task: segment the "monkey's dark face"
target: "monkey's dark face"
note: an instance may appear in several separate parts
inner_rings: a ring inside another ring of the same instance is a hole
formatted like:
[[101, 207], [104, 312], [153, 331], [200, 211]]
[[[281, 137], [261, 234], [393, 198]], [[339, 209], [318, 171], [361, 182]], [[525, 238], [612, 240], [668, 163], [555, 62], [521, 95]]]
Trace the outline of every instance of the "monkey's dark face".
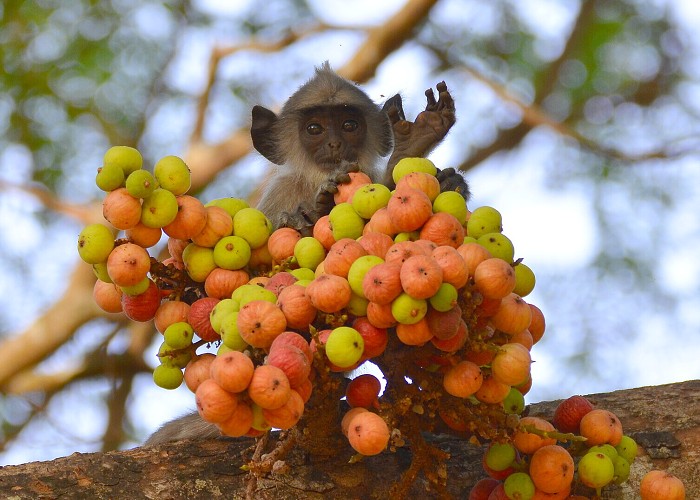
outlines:
[[301, 144], [315, 164], [323, 168], [333, 169], [343, 160], [352, 162], [357, 161], [365, 143], [367, 134], [366, 122], [361, 112], [352, 106], [325, 106], [304, 111], [299, 122], [299, 133]]

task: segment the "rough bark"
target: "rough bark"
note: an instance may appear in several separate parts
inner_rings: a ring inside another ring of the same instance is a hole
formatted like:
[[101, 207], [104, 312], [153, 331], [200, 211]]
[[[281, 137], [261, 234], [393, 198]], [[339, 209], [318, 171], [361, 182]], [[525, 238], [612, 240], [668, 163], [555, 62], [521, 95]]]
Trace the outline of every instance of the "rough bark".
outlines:
[[[253, 454], [253, 440], [221, 440], [175, 443], [159, 447], [139, 448], [118, 452], [77, 454], [47, 462], [38, 462], [0, 468], [0, 498], [86, 498], [176, 499], [211, 498], [244, 498], [248, 475], [241, 468]], [[591, 395], [589, 399], [598, 407], [611, 410], [619, 416], [627, 433], [637, 438], [640, 443], [639, 455], [633, 464], [631, 477], [625, 485], [608, 491], [604, 498], [638, 499], [640, 478], [650, 469], [666, 469], [683, 480], [688, 499], [700, 498], [700, 380]], [[280, 471], [259, 480], [254, 498], [294, 499], [387, 498], [390, 485], [410, 464], [410, 450], [401, 449], [351, 464], [347, 462], [353, 454], [349, 447], [339, 448], [336, 456], [315, 459], [292, 453]], [[481, 449], [462, 440], [443, 435], [431, 437], [431, 442], [451, 455], [448, 465], [448, 489], [453, 498], [465, 498], [473, 483], [484, 475], [481, 469]], [[530, 414], [551, 417], [557, 401], [532, 404]], [[420, 477], [413, 487], [412, 496], [423, 498], [438, 498], [437, 494], [425, 490], [425, 482]]]

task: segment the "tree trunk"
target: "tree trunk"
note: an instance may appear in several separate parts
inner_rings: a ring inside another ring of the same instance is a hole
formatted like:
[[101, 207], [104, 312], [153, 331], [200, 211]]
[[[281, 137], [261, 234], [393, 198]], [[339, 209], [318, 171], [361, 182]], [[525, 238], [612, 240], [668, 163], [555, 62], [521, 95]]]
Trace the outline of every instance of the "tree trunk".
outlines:
[[[252, 476], [240, 469], [252, 456], [255, 442], [251, 439], [219, 440], [175, 443], [157, 447], [145, 447], [119, 452], [75, 454], [48, 462], [38, 462], [0, 468], [0, 497], [19, 499], [32, 498], [151, 499], [244, 498]], [[628, 482], [620, 487], [606, 487], [605, 498], [638, 500], [640, 478], [651, 469], [666, 469], [684, 481], [687, 499], [700, 499], [700, 380], [619, 391], [588, 396], [595, 406], [617, 413], [623, 424], [625, 433], [637, 438], [640, 448]], [[411, 454], [409, 448], [402, 448], [354, 463], [347, 463], [354, 454], [348, 445], [338, 449], [336, 456], [317, 459], [292, 451], [273, 473], [259, 477], [253, 498], [296, 499], [389, 498], [389, 488], [411, 464]], [[482, 449], [454, 436], [430, 436], [430, 443], [450, 454], [447, 464], [447, 490], [453, 498], [466, 498], [472, 485], [485, 474], [481, 468]], [[426, 499], [446, 496], [426, 490], [427, 480], [421, 474], [412, 486], [411, 497]], [[551, 418], [557, 401], [533, 404], [529, 414]]]

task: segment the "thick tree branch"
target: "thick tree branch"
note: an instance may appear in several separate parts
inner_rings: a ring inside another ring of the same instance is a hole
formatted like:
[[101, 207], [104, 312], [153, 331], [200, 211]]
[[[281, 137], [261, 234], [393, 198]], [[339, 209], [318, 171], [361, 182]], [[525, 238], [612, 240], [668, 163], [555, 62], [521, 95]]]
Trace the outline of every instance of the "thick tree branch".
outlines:
[[[0, 387], [4, 387], [13, 376], [39, 362], [51, 354], [72, 337], [73, 333], [81, 326], [94, 318], [107, 315], [94, 302], [91, 291], [96, 277], [89, 266], [81, 262], [74, 270], [69, 279], [69, 283], [63, 295], [25, 330], [4, 340], [0, 345]], [[111, 315], [118, 319], [123, 316]]]
[[[76, 454], [49, 462], [39, 462], [0, 468], [0, 496], [19, 499], [50, 498], [159, 498], [182, 499], [227, 497], [244, 499], [249, 476], [240, 468], [252, 459], [255, 443], [252, 439], [222, 440], [186, 442], [108, 453]], [[606, 487], [605, 499], [638, 500], [640, 479], [651, 469], [665, 469], [684, 480], [687, 498], [700, 498], [700, 379], [675, 384], [626, 390], [588, 396], [595, 406], [613, 411], [621, 420], [626, 433], [636, 437], [641, 446], [637, 459], [633, 463], [629, 480], [621, 486]], [[258, 478], [255, 499], [299, 499], [387, 498], [392, 484], [410, 464], [410, 450], [402, 448], [350, 464], [349, 459], [354, 453], [348, 446], [338, 449], [336, 455], [319, 460], [303, 455], [297, 450], [292, 452], [281, 472]], [[481, 465], [483, 450], [464, 439], [441, 435], [427, 438], [432, 444], [450, 455], [447, 465], [447, 491], [454, 498], [466, 498], [472, 485], [485, 475]], [[411, 498], [439, 498], [436, 492], [426, 491], [424, 479], [420, 475], [410, 492]], [[544, 402], [530, 406], [530, 414], [551, 418], [557, 402]], [[665, 443], [678, 458], [658, 458], [659, 452], [654, 443]], [[590, 496], [590, 490], [581, 489], [577, 492]], [[643, 432], [654, 434], [643, 439]]]
[[360, 47], [352, 58], [338, 72], [343, 76], [351, 80], [362, 83], [368, 80], [375, 75], [376, 70], [383, 60], [399, 48], [408, 40], [414, 37], [416, 28], [426, 20], [431, 9], [436, 5], [438, 0], [408, 0], [402, 8], [382, 25], [368, 30], [368, 35], [364, 44]]

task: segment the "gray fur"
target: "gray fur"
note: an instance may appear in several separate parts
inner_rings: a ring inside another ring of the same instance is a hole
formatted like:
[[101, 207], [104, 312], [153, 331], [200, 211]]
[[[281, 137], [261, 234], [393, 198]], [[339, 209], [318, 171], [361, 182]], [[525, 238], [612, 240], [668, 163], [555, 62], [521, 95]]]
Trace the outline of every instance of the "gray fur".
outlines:
[[196, 440], [212, 439], [222, 436], [216, 425], [203, 421], [196, 411], [165, 423], [144, 442], [144, 446], [152, 446], [175, 441], [198, 439]]

